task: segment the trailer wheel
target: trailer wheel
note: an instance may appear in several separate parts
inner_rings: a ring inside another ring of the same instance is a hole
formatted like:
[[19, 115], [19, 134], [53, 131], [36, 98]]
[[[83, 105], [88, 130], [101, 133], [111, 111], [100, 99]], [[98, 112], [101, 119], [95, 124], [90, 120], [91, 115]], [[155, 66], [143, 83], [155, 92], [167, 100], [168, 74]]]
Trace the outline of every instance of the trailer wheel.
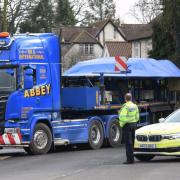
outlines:
[[50, 130], [48, 126], [42, 123], [38, 123], [36, 126], [33, 134], [33, 138], [29, 146], [29, 147], [24, 148], [27, 153], [30, 154], [36, 155], [41, 154], [45, 154], [49, 152], [51, 148], [52, 142], [52, 135]]
[[136, 157], [135, 158], [139, 160], [140, 161], [146, 162], [151, 160], [156, 156], [152, 155], [146, 155], [142, 154], [138, 154], [134, 156]]
[[103, 144], [104, 136], [102, 124], [97, 120], [93, 120], [90, 125], [89, 130], [89, 144], [92, 149], [97, 149], [101, 148], [101, 147]]
[[122, 137], [122, 129], [120, 128], [119, 121], [117, 119], [113, 119], [110, 123], [108, 129], [109, 127], [108, 132], [109, 132], [108, 135], [108, 144], [112, 147], [119, 147], [121, 145]]

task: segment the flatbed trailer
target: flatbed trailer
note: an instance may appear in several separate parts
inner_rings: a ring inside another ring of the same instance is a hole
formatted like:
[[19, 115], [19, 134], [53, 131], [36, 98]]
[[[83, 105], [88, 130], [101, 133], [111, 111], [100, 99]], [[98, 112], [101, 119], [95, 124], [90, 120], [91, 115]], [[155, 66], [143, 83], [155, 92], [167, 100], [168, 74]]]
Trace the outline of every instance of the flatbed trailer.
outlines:
[[[180, 76], [180, 70], [167, 60], [162, 61], [158, 61], [153, 59], [145, 59], [137, 58], [128, 60], [127, 63], [130, 68], [124, 72], [115, 72], [114, 67], [116, 62], [116, 58], [102, 58], [81, 62], [71, 68], [64, 73], [63, 78], [63, 86], [68, 89], [72, 90], [77, 89], [83, 87], [90, 87], [99, 88], [99, 93], [97, 99], [100, 99], [98, 103], [90, 108], [92, 110], [96, 110], [96, 113], [117, 113], [122, 106], [124, 102], [124, 93], [131, 92], [133, 96], [133, 100], [138, 106], [140, 111], [141, 117], [137, 127], [140, 127], [148, 124], [157, 123], [159, 118], [168, 116], [171, 112], [175, 109], [177, 101], [176, 91], [172, 91], [169, 87], [169, 82], [176, 81]], [[79, 105], [73, 103], [77, 101], [72, 100], [72, 103], [66, 105], [72, 107], [72, 109]]]

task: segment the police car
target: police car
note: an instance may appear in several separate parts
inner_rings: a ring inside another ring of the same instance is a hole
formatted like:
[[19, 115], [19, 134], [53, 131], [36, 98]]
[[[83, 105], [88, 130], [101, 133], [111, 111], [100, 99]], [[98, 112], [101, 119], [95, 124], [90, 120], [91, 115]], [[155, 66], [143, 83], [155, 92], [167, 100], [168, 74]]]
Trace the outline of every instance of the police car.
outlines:
[[136, 131], [135, 139], [134, 152], [136, 158], [141, 161], [148, 161], [152, 159], [157, 155], [180, 156], [180, 109], [178, 109], [167, 117], [166, 119], [163, 118], [159, 119], [159, 123], [146, 126], [143, 127], [137, 130]]

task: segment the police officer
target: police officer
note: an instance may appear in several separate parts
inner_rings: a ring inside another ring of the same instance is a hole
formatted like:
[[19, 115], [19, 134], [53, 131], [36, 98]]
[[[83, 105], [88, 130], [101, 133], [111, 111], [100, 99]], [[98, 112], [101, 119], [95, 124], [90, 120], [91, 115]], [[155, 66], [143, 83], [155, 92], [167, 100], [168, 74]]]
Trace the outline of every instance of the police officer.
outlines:
[[126, 164], [133, 164], [134, 162], [134, 157], [133, 153], [134, 145], [135, 134], [136, 124], [138, 120], [139, 122], [139, 111], [137, 105], [132, 102], [132, 96], [130, 93], [126, 93], [125, 96], [125, 102], [126, 102], [122, 107], [119, 112], [119, 115], [120, 125], [123, 129], [124, 139], [125, 137], [126, 154], [127, 160], [123, 163]]

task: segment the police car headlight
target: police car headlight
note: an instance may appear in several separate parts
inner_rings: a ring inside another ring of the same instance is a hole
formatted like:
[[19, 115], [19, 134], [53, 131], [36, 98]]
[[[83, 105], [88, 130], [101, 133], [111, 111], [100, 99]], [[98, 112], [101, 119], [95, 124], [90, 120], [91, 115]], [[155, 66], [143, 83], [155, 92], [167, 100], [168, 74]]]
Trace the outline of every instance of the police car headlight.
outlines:
[[164, 138], [162, 139], [165, 139], [171, 140], [178, 139], [180, 138], [180, 133], [175, 133], [177, 134], [170, 134], [161, 136]]

